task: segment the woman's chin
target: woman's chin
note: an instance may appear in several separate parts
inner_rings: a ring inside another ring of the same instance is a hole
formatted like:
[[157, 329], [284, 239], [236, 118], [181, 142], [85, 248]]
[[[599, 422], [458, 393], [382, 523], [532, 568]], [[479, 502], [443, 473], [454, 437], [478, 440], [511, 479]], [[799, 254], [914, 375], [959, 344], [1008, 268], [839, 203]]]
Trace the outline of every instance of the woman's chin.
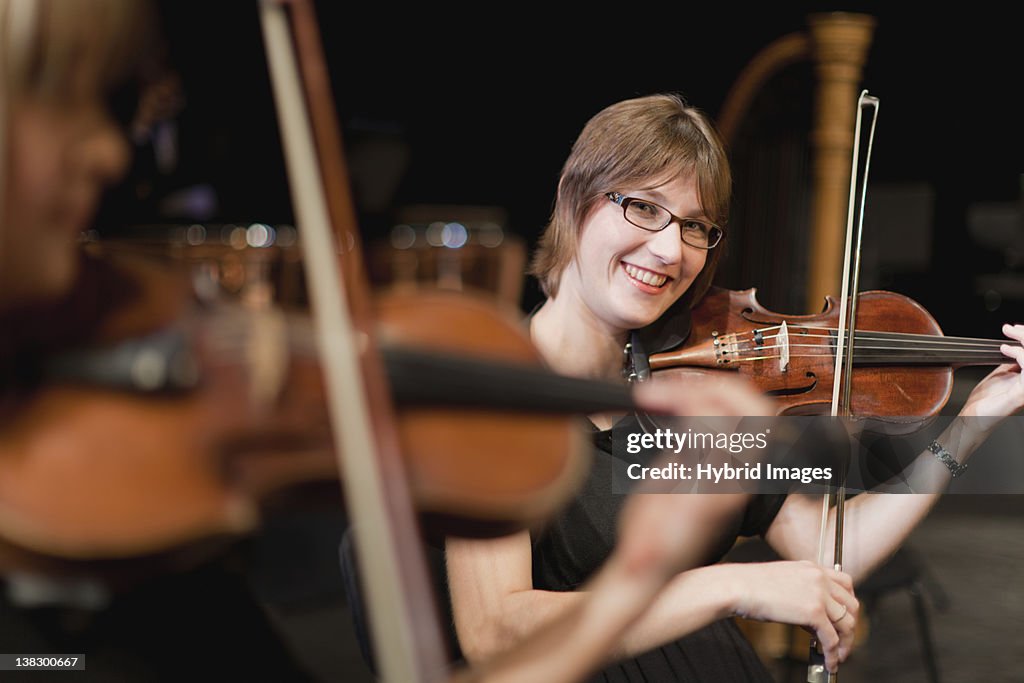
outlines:
[[659, 319], [667, 307], [646, 305], [648, 306], [634, 306], [620, 310], [619, 316], [623, 329], [639, 329], [645, 327]]

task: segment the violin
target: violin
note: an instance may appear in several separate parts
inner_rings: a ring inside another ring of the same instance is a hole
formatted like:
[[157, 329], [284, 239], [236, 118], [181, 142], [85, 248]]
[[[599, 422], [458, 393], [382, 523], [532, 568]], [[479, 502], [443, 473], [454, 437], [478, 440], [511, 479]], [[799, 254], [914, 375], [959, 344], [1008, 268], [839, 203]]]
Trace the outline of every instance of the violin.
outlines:
[[[69, 301], [19, 321], [22, 330], [65, 318], [64, 310], [84, 311], [95, 329], [76, 328], [77, 348], [66, 349], [55, 330], [41, 329], [52, 346], [43, 362], [45, 385], [29, 389], [0, 425], [0, 537], [9, 542], [8, 562], [35, 567], [55, 565], [44, 557], [92, 561], [160, 553], [208, 539], [247, 533], [258, 527], [263, 507], [294, 486], [339, 479], [331, 443], [320, 364], [313, 350], [307, 313], [276, 320], [274, 308], [217, 307], [189, 315], [189, 280], [148, 260], [125, 257], [115, 245], [101, 245], [83, 263], [83, 277]], [[578, 423], [569, 415], [631, 405], [625, 388], [550, 375], [540, 367], [539, 356], [516, 317], [480, 296], [426, 291], [376, 297], [374, 319], [399, 412], [397, 426], [415, 508], [432, 531], [492, 535], [536, 524], [550, 514], [573, 489], [584, 469]], [[163, 380], [154, 383], [139, 372], [157, 354]], [[15, 560], [14, 546], [26, 551]]]
[[[832, 400], [838, 342], [839, 305], [829, 296], [821, 313], [809, 315], [786, 315], [767, 310], [758, 302], [755, 289], [734, 291], [713, 287], [693, 310], [690, 336], [679, 347], [649, 356], [650, 369], [659, 376], [716, 370], [738, 372], [774, 401], [779, 415], [809, 415], [827, 413]], [[887, 291], [869, 291], [860, 293], [854, 342], [850, 411], [853, 416], [870, 417], [893, 423], [919, 423], [922, 418], [937, 415], [947, 402], [952, 389], [952, 374], [956, 368], [973, 365], [1000, 365], [1007, 361], [998, 348], [1004, 341], [944, 336], [938, 323], [920, 304], [905, 296]]]

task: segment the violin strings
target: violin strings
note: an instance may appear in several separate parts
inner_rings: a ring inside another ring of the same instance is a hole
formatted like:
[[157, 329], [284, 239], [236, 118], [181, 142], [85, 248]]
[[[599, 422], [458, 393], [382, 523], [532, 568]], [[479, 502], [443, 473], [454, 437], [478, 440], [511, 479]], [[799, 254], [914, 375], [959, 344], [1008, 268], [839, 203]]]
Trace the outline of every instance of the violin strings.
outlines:
[[[895, 337], [906, 338], [935, 339], [943, 339], [976, 342], [984, 342], [995, 341], [978, 338], [954, 337], [919, 333], [897, 332], [881, 330], [858, 329], [856, 334], [873, 333]], [[786, 322], [790, 329], [812, 330], [831, 333], [837, 332], [837, 328], [803, 324], [796, 322]], [[756, 329], [750, 332], [740, 333], [736, 336], [750, 336], [759, 332], [767, 332], [781, 329], [781, 325], [776, 325]]]
[[[854, 341], [880, 339], [894, 341], [911, 341], [918, 340], [927, 342], [944, 344], [987, 345], [998, 346], [1006, 341], [964, 337], [954, 337], [917, 333], [891, 332], [876, 330], [855, 330]], [[805, 332], [789, 332], [794, 336], [818, 336], [832, 338], [836, 337], [837, 328], [823, 327], [793, 323], [791, 329], [820, 331], [826, 334], [809, 334]], [[750, 339], [760, 332], [765, 339], [764, 332], [775, 331], [781, 329], [781, 324], [758, 329], [751, 332], [736, 334], [736, 339]]]
[[[1006, 342], [995, 340], [974, 340], [962, 341], [957, 338], [946, 338], [924, 335], [911, 339], [896, 335], [858, 334], [853, 341], [858, 342], [857, 346], [870, 349], [914, 352], [975, 353], [998, 353], [1001, 345]], [[830, 335], [796, 333], [789, 336], [798, 340], [808, 340], [814, 338], [825, 339], [832, 343], [836, 339]], [[736, 344], [756, 344], [756, 348], [762, 349], [767, 348], [763, 343], [758, 343], [755, 336], [752, 340], [749, 335], [743, 335], [742, 340], [738, 334]], [[761, 335], [761, 342], [766, 339], [778, 339], [779, 335]], [[877, 346], [864, 346], [875, 342], [889, 345]], [[789, 346], [800, 346], [796, 342]]]
[[[988, 358], [1001, 361], [1006, 357], [996, 348], [989, 349], [981, 348], [966, 348], [954, 349], [939, 347], [934, 348], [922, 347], [911, 348], [867, 345], [862, 345], [855, 348], [855, 360], [864, 361], [869, 358], [892, 359], [907, 354], [913, 354], [909, 358], [920, 358], [924, 362], [941, 362], [944, 358], [957, 359], [978, 360]], [[820, 357], [834, 357], [832, 348], [814, 344], [790, 344], [788, 348], [797, 348], [820, 349], [818, 353], [805, 353], [789, 354], [790, 358]], [[768, 350], [784, 348], [784, 345], [766, 345], [749, 348], [740, 348], [723, 354], [742, 358], [746, 354], [753, 353], [758, 354]], [[936, 358], [920, 357], [927, 353], [942, 354]], [[780, 353], [773, 357], [781, 357]]]
[[[891, 347], [904, 349], [927, 348], [934, 351], [936, 346], [941, 347], [966, 349], [998, 349], [1005, 341], [900, 333], [888, 333], [876, 331], [858, 331], [854, 338], [854, 342], [886, 342], [900, 345]], [[778, 339], [782, 334], [762, 334], [767, 330], [780, 328], [767, 328], [751, 333], [736, 334], [736, 343], [758, 343], [758, 338], [762, 341], [768, 339]], [[796, 331], [786, 334], [787, 338], [798, 339], [819, 339], [835, 341], [836, 335], [810, 333]], [[828, 328], [803, 328], [805, 329], [826, 330]], [[932, 346], [915, 346], [922, 343]], [[763, 344], [758, 345], [763, 348]]]
[[[855, 361], [859, 363], [893, 360], [895, 356], [884, 354], [866, 354], [862, 356], [855, 355]], [[728, 362], [733, 363], [766, 360], [777, 360], [782, 358], [781, 354], [760, 356], [730, 358]], [[981, 358], [964, 359], [966, 361], [972, 361], [985, 360], [989, 361], [993, 364], [1001, 364], [1011, 361], [1005, 357], [1000, 358], [986, 356]], [[812, 358], [831, 357], [832, 353], [822, 353], [818, 354], [791, 354], [787, 357], [791, 359], [798, 358]], [[939, 364], [943, 364], [943, 360], [931, 359], [922, 359], [921, 365], [927, 365], [930, 363]]]
[[[998, 347], [988, 348], [963, 348], [953, 349], [946, 347], [912, 347], [890, 346], [859, 345], [856, 349], [871, 350], [913, 352], [937, 352], [948, 353], [952, 351], [969, 354], [974, 353], [981, 354], [992, 353], [998, 350]], [[757, 345], [753, 347], [747, 347], [733, 351], [727, 351], [723, 353], [740, 353], [746, 351], [759, 352], [770, 349], [783, 348], [821, 348], [824, 353], [812, 355], [832, 355], [831, 347], [825, 348], [820, 344], [807, 344], [791, 343], [787, 344]]]
[[[998, 348], [1003, 342], [979, 339], [940, 337], [933, 335], [920, 335], [904, 333], [885, 333], [866, 331], [855, 334], [855, 341], [861, 341], [854, 349], [855, 360], [862, 363], [867, 362], [893, 360], [907, 354], [913, 354], [912, 358], [921, 360], [924, 364], [945, 361], [951, 362], [960, 361], [967, 362], [989, 360], [996, 363], [1005, 360]], [[830, 357], [834, 354], [832, 345], [797, 343], [764, 345], [764, 339], [778, 340], [781, 334], [763, 335], [764, 330], [781, 328], [775, 327], [738, 335], [736, 345], [742, 348], [724, 352], [731, 355], [738, 361], [768, 360], [781, 358], [781, 354], [748, 356], [749, 353], [762, 354], [768, 350], [786, 347], [821, 349], [818, 353], [790, 354], [789, 358], [818, 357]], [[801, 340], [813, 338], [834, 341], [834, 336], [827, 334], [809, 334], [798, 332], [791, 336]], [[920, 354], [940, 354], [938, 358], [920, 358]], [[805, 328], [811, 329], [828, 331], [828, 328]]]

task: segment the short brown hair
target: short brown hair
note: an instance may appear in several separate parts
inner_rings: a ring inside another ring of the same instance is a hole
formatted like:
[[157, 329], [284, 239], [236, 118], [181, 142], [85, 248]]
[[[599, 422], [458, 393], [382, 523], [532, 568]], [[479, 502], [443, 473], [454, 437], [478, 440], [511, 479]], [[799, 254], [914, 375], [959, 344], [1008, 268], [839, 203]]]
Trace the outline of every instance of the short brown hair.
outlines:
[[[530, 274], [537, 277], [545, 295], [556, 296], [560, 277], [575, 255], [583, 224], [606, 192], [625, 187], [654, 186], [678, 177], [695, 176], [699, 200], [707, 217], [720, 225], [726, 222], [731, 191], [731, 176], [726, 155], [717, 133], [704, 114], [673, 94], [659, 94], [619, 102], [606, 108], [590, 119], [575, 143], [562, 171], [553, 213], [530, 267]], [[695, 303], [709, 286], [724, 245], [720, 245], [710, 252], [705, 266], [692, 286]]]

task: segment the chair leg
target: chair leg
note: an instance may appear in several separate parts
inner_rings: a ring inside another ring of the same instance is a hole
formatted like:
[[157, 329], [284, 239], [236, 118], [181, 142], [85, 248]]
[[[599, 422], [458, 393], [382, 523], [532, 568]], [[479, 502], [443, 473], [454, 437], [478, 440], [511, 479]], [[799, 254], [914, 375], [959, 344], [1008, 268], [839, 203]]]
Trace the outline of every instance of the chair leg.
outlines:
[[944, 612], [948, 610], [950, 605], [950, 598], [942, 586], [928, 570], [922, 570], [919, 579], [922, 587], [928, 590], [931, 598], [931, 604], [936, 612]]
[[919, 581], [915, 581], [908, 587], [913, 603], [918, 626], [924, 662], [931, 683], [940, 683], [938, 664], [932, 640], [926, 607], [922, 591], [922, 586]]

